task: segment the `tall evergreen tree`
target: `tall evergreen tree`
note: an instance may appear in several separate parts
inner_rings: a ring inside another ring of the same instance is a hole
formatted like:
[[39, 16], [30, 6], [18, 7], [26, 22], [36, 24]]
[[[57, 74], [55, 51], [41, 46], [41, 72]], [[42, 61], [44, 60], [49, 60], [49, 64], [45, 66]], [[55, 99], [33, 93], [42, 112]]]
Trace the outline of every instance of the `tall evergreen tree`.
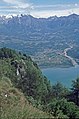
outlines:
[[76, 104], [77, 105], [79, 106], [79, 78], [77, 78], [77, 79], [73, 81], [72, 88], [72, 99]]

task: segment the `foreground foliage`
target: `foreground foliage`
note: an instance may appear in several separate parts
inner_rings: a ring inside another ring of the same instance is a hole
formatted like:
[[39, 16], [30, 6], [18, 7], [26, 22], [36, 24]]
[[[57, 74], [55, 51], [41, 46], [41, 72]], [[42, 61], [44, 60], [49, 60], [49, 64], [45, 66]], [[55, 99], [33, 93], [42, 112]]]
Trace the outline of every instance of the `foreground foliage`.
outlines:
[[73, 81], [72, 90], [69, 90], [62, 85], [61, 83], [57, 82], [58, 83], [52, 86], [45, 76], [42, 75], [42, 73], [36, 63], [32, 61], [30, 57], [26, 56], [26, 54], [21, 54], [20, 52], [18, 53], [13, 50], [7, 49], [8, 48], [3, 48], [1, 49], [0, 50], [0, 102], [1, 100], [0, 107], [1, 108], [0, 111], [1, 119], [17, 119], [36, 118], [70, 118], [70, 119], [74, 118], [79, 118], [79, 79], [75, 79], [77, 80]]

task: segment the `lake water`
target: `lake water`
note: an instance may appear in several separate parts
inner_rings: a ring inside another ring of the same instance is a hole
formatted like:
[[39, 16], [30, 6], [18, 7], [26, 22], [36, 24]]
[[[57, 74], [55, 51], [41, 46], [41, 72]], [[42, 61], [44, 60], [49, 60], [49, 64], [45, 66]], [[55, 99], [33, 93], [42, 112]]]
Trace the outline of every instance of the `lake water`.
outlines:
[[43, 74], [49, 79], [52, 84], [55, 84], [57, 81], [60, 82], [65, 86], [69, 88], [70, 88], [72, 84], [72, 80], [74, 80], [79, 77], [79, 66], [75, 66], [77, 67], [63, 68], [52, 68], [42, 69]]

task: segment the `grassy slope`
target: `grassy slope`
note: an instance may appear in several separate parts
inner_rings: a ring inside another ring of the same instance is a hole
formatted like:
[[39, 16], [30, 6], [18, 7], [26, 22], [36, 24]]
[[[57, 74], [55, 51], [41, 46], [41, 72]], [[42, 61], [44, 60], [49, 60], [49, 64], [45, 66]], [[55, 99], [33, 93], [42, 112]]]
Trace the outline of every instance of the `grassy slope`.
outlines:
[[20, 119], [35, 118], [51, 118], [51, 117], [50, 115], [43, 112], [35, 108], [30, 104], [29, 103], [25, 97], [24, 97], [23, 93], [21, 93], [18, 89], [14, 88], [11, 82], [8, 78], [4, 77], [0, 80], [0, 109], [1, 107], [0, 112], [1, 117], [0, 119]]

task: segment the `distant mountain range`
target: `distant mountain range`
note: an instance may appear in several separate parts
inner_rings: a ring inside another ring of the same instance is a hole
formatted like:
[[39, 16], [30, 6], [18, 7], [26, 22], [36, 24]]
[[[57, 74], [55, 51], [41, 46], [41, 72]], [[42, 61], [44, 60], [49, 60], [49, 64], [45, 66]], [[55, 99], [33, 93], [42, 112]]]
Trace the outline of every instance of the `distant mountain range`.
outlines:
[[22, 15], [22, 13], [19, 17], [18, 15], [16, 16], [12, 16], [8, 18], [5, 17], [7, 16], [4, 16], [0, 17], [0, 34], [2, 35], [6, 34], [5, 35], [15, 36], [14, 35], [18, 36], [22, 36], [24, 37], [31, 33], [36, 33], [34, 32], [41, 33], [52, 33], [52, 32], [54, 33], [59, 32], [59, 33], [64, 31], [67, 30], [72, 32], [70, 33], [74, 32], [78, 33], [79, 32], [78, 27], [79, 29], [79, 15], [73, 14], [69, 16], [59, 17], [55, 16], [47, 18], [34, 18], [33, 16], [29, 15]]
[[[79, 45], [79, 15], [75, 14], [72, 14], [68, 16], [59, 17], [55, 16], [47, 18], [34, 18], [33, 16], [29, 15], [22, 15], [22, 14], [19, 16], [12, 16], [7, 18], [6, 16], [1, 16], [0, 19], [0, 47], [6, 46], [7, 47], [13, 48], [26, 53], [29, 55], [31, 55], [38, 63], [39, 61], [40, 60], [43, 64], [44, 66], [45, 62], [43, 62], [43, 58], [44, 59], [47, 59], [48, 62], [49, 57], [50, 58], [52, 62], [53, 58], [50, 56], [55, 53], [56, 57], [59, 57], [56, 55], [60, 54], [60, 58], [61, 60], [61, 56], [64, 57], [63, 53], [64, 49], [71, 46], [73, 47], [71, 51], [69, 51], [69, 53], [72, 57], [76, 58], [77, 62], [78, 62], [79, 55], [77, 51], [79, 50], [78, 43]], [[56, 60], [56, 64], [58, 63], [59, 64], [57, 61], [58, 59], [53, 59], [55, 60]], [[62, 61], [60, 60], [60, 64], [63, 64], [62, 63]], [[47, 65], [47, 63], [46, 61], [46, 65]], [[40, 62], [39, 65], [41, 64]], [[45, 58], [44, 57], [45, 54]], [[49, 66], [49, 63], [48, 64]]]

